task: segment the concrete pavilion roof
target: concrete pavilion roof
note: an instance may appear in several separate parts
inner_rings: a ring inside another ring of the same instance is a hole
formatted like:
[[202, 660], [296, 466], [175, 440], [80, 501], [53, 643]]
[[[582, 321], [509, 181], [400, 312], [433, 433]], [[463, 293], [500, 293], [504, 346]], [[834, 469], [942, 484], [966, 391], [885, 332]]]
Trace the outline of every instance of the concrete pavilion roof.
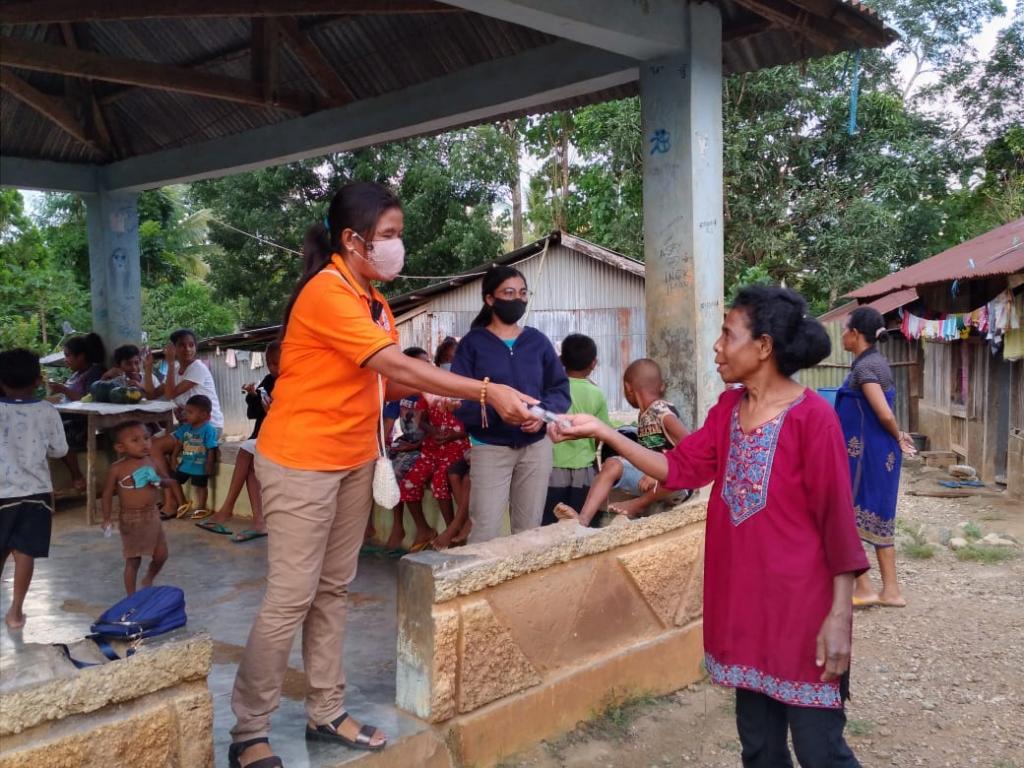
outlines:
[[[664, 22], [682, 10], [681, 0], [650, 0], [645, 4], [603, 0], [607, 22], [577, 17], [567, 26], [561, 13], [572, 14], [575, 0], [464, 0], [450, 4], [419, 0], [0, 0], [0, 154], [3, 185], [72, 190], [133, 189], [215, 175], [467, 125], [624, 97], [637, 92], [638, 62], [679, 50], [681, 31]], [[886, 46], [896, 35], [866, 6], [834, 0], [717, 0], [723, 19], [723, 61], [726, 74], [745, 72], [855, 48]]]

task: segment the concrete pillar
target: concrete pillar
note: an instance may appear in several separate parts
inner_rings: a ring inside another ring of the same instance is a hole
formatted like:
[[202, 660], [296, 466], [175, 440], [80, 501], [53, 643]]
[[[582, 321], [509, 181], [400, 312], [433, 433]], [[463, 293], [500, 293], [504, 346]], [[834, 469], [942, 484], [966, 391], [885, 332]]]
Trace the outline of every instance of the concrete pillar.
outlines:
[[646, 319], [648, 354], [662, 366], [668, 383], [668, 398], [678, 406], [685, 424], [699, 426], [723, 387], [715, 369], [712, 348], [723, 320], [723, 182], [721, 18], [717, 6], [704, 3], [689, 5], [688, 53], [647, 62], [639, 67], [644, 145], [643, 191], [646, 274]]
[[137, 200], [138, 194], [134, 192], [101, 192], [82, 196], [86, 203], [89, 252], [93, 330], [101, 335], [109, 351], [122, 344], [141, 342], [141, 279]]

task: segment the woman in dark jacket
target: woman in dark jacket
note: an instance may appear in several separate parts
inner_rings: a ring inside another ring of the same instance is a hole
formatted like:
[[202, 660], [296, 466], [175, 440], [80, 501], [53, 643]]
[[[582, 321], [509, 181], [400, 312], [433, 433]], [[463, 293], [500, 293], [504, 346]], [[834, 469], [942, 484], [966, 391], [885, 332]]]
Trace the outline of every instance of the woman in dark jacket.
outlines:
[[[455, 414], [467, 428], [472, 446], [470, 508], [471, 529], [470, 544], [501, 536], [504, 511], [509, 508], [512, 534], [540, 526], [552, 463], [552, 446], [546, 435], [543, 420], [533, 418], [518, 426], [504, 422], [491, 407], [482, 408], [480, 402], [465, 400]], [[452, 365], [453, 373], [510, 386], [539, 400], [542, 408], [557, 413], [564, 413], [570, 406], [569, 381], [551, 341], [539, 330], [518, 324], [526, 311], [529, 294], [525, 279], [519, 271], [510, 266], [494, 266], [485, 273], [482, 283], [483, 306], [470, 331], [461, 341]]]

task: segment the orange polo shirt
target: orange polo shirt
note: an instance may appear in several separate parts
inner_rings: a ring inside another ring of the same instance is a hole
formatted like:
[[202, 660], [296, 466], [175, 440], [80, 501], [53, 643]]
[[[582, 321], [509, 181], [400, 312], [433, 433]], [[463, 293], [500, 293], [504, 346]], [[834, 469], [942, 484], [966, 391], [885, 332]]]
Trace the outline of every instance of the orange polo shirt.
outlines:
[[[360, 467], [378, 456], [377, 440], [380, 405], [376, 373], [362, 365], [382, 348], [397, 343], [399, 337], [391, 311], [383, 296], [374, 288], [368, 294], [357, 283], [338, 254], [334, 254], [330, 265], [306, 283], [293, 307], [282, 346], [280, 375], [275, 384], [272, 405], [258, 435], [257, 451], [280, 465], [304, 470], [333, 471]], [[371, 301], [379, 301], [383, 308], [376, 323], [371, 318]]]

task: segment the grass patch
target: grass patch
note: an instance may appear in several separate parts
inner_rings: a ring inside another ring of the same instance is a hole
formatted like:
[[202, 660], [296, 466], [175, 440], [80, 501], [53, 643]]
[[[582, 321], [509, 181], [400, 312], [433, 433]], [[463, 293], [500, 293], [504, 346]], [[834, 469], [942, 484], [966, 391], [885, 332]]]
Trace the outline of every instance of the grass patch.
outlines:
[[846, 731], [852, 736], [857, 737], [862, 737], [870, 735], [874, 730], [876, 724], [870, 720], [851, 719], [847, 721]]
[[591, 722], [587, 723], [587, 728], [589, 732], [621, 740], [626, 738], [629, 734], [629, 728], [638, 716], [658, 701], [652, 694], [644, 693], [622, 699], [612, 690], [603, 707]]
[[971, 544], [954, 552], [958, 560], [968, 562], [979, 562], [986, 565], [998, 564], [1018, 558], [1018, 552], [1008, 547], [996, 547], [978, 546]]
[[964, 526], [962, 530], [964, 537], [970, 540], [979, 540], [983, 537], [983, 533], [980, 527], [975, 522], [971, 521]]
[[931, 559], [935, 553], [935, 549], [927, 540], [922, 525], [915, 526], [903, 525], [900, 530], [911, 540], [902, 545], [901, 550], [905, 555], [913, 559]]

